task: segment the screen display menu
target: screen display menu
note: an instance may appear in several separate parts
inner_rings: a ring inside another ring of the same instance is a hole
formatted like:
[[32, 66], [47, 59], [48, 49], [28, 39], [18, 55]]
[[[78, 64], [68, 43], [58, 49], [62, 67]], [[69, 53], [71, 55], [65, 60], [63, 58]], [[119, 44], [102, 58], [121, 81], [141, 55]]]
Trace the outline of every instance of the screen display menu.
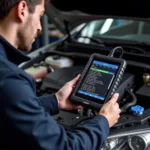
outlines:
[[119, 66], [115, 64], [113, 64], [107, 63], [102, 61], [94, 60], [91, 65], [81, 85], [77, 91], [78, 94], [83, 96], [84, 97], [89, 97], [93, 98], [97, 100], [104, 101], [107, 93], [109, 91], [111, 84], [112, 83], [115, 76], [119, 68]]

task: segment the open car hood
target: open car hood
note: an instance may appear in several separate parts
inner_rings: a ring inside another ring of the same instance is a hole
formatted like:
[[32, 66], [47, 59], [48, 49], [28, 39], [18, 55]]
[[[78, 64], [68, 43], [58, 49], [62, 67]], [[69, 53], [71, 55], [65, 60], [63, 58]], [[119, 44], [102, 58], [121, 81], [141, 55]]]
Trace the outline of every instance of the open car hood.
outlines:
[[144, 1], [138, 0], [127, 1], [109, 0], [101, 0], [103, 1], [97, 0], [92, 0], [94, 1], [86, 0], [61, 0], [63, 1], [57, 0], [52, 0], [46, 4], [46, 13], [51, 21], [55, 24], [58, 29], [65, 34], [66, 34], [65, 23], [68, 23], [68, 29], [71, 30], [78, 25], [82, 23], [101, 18], [121, 18], [141, 20], [145, 20], [150, 21], [150, 16], [148, 0], [142, 0]]

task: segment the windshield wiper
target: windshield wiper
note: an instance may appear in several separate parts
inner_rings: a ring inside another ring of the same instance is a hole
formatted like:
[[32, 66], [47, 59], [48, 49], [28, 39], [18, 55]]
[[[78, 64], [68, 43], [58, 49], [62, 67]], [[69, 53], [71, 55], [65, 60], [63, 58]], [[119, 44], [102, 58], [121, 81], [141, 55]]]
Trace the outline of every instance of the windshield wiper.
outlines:
[[101, 39], [93, 37], [85, 36], [78, 35], [76, 38], [83, 38], [88, 39], [92, 42], [98, 44], [103, 47], [105, 47], [104, 43]]
[[96, 36], [88, 37], [90, 36], [83, 36], [79, 35], [75, 38], [83, 38], [91, 40], [90, 41], [95, 43], [102, 47], [108, 47], [108, 45], [111, 46], [112, 45], [116, 45], [113, 47], [119, 46], [123, 48], [125, 52], [126, 51], [131, 53], [135, 53], [139, 52], [143, 54], [147, 53], [146, 52], [145, 50], [137, 46], [132, 45], [131, 46], [129, 42], [129, 44], [125, 43], [125, 44], [120, 42], [120, 40], [117, 44], [117, 40], [115, 43], [113, 42], [114, 40], [112, 42], [107, 40], [108, 41], [103, 41], [103, 40]]
[[145, 51], [141, 48], [136, 46], [124, 45], [122, 45], [120, 44], [121, 47], [125, 49], [123, 50], [127, 51], [128, 48], [129, 52], [134, 53], [136, 52], [134, 51], [139, 52], [143, 54], [145, 54], [147, 52]]
[[124, 50], [131, 53], [135, 53], [136, 51], [136, 53], [139, 52], [143, 54], [147, 53], [146, 52], [142, 47], [141, 49], [139, 45], [138, 47], [138, 43], [134, 43], [122, 40], [115, 39], [111, 39], [95, 36], [94, 37], [95, 39], [99, 39], [103, 44], [104, 45], [107, 47], [110, 46], [114, 45], [115, 48], [115, 46], [119, 46], [123, 48], [124, 48]]

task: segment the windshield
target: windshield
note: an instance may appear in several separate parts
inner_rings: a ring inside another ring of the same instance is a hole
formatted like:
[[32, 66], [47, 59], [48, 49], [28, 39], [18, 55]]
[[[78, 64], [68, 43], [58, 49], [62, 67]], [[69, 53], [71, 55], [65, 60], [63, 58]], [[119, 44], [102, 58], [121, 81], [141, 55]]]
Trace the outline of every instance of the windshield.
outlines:
[[150, 43], [150, 22], [141, 21], [133, 20], [119, 19], [107, 18], [109, 19], [104, 19], [92, 21], [86, 24], [86, 25], [79, 33], [76, 37], [77, 41], [80, 42], [85, 43], [89, 43], [92, 41], [89, 39], [84, 37], [91, 37], [102, 38], [100, 37], [106, 38], [110, 38], [122, 40], [126, 40]]

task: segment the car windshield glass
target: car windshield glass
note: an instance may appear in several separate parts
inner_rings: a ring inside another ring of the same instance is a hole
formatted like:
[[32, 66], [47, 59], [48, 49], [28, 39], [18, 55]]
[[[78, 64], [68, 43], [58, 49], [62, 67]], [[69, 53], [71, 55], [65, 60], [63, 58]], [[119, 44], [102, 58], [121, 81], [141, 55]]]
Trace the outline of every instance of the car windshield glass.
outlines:
[[76, 39], [78, 42], [87, 43], [87, 44], [94, 41], [90, 40], [93, 38], [110, 38], [122, 40], [126, 40], [133, 41], [150, 43], [150, 22], [135, 20], [117, 19], [110, 18], [106, 19], [103, 19], [92, 21], [86, 24], [86, 26], [77, 34]]

